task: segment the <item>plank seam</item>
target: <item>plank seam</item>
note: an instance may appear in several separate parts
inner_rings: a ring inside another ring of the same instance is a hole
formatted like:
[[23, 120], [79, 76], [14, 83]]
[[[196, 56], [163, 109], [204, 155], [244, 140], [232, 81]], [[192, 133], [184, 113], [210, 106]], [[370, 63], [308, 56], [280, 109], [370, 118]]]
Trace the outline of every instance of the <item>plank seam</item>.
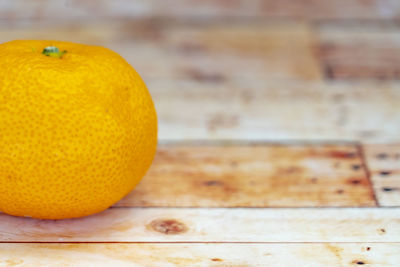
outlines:
[[382, 209], [380, 210], [389, 209], [399, 209], [400, 206], [314, 206], [316, 207], [310, 206], [305, 207], [293, 206], [295, 207], [287, 206], [264, 206], [266, 207], [258, 206], [260, 207], [254, 206], [243, 206], [229, 207], [219, 206], [217, 207], [213, 206], [207, 207], [209, 206], [113, 206], [108, 209], [258, 209], [262, 210], [275, 209], [314, 209], [318, 210], [329, 209]]
[[364, 171], [368, 181], [371, 188], [373, 197], [376, 205], [377, 207], [381, 207], [381, 206], [377, 197], [376, 194], [373, 182], [371, 176], [371, 172], [366, 158], [363, 145], [360, 143], [359, 142], [356, 146], [362, 162], [362, 167]]
[[354, 140], [303, 140], [297, 139], [289, 140], [285, 139], [279, 140], [248, 140], [232, 139], [234, 140], [226, 139], [199, 139], [185, 140], [163, 139], [159, 139], [158, 142], [159, 145], [172, 146], [176, 145], [199, 146], [235, 146], [260, 145], [271, 146], [292, 146], [302, 145], [300, 146], [309, 145], [340, 145], [357, 146], [358, 141]]

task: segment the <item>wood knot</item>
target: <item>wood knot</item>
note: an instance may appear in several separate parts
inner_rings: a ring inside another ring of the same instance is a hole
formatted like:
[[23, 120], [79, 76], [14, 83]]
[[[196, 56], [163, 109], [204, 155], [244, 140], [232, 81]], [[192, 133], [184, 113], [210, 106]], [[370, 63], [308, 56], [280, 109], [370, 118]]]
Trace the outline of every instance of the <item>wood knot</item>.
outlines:
[[357, 164], [353, 164], [355, 165], [352, 165], [352, 169], [355, 171], [360, 170], [361, 169], [361, 165]]
[[382, 176], [388, 176], [392, 173], [389, 171], [381, 171], [380, 174]]
[[350, 178], [347, 182], [348, 184], [357, 185], [361, 184], [362, 182], [363, 181], [359, 178]]
[[388, 158], [388, 154], [384, 153], [380, 153], [376, 155], [376, 159], [377, 158], [381, 160], [384, 160]]
[[219, 181], [213, 180], [208, 180], [210, 181], [206, 181], [205, 180], [204, 185], [209, 186], [219, 186], [223, 185], [223, 183]]
[[384, 228], [380, 228], [379, 230], [378, 228], [378, 232], [381, 236], [382, 235], [386, 234], [386, 230]]
[[174, 219], [156, 219], [151, 222], [148, 226], [153, 230], [164, 234], [170, 235], [179, 234], [187, 232], [188, 228], [185, 224]]
[[334, 158], [345, 159], [357, 158], [357, 154], [353, 152], [342, 151], [338, 151], [334, 150], [329, 152], [329, 155]]
[[344, 192], [344, 190], [343, 189], [339, 189], [335, 191], [337, 194], [343, 194]]

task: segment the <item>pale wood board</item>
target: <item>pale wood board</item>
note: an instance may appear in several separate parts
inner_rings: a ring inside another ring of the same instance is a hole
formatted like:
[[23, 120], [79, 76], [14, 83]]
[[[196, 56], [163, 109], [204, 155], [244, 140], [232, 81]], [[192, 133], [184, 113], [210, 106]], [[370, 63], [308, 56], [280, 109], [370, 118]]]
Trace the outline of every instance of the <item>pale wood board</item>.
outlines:
[[400, 206], [400, 144], [388, 144], [384, 145], [368, 145], [364, 146], [368, 165], [378, 201], [381, 206]]
[[310, 267], [335, 266], [363, 266], [398, 267], [400, 263], [400, 243], [328, 243], [268, 244], [191, 244], [184, 243], [164, 244], [160, 243], [154, 244], [137, 243], [121, 244], [45, 244], [14, 244], [2, 243], [0, 247], [0, 264], [8, 266], [61, 266], [149, 266], [149, 262], [153, 266], [203, 266], [228, 267], [261, 266], [294, 267], [305, 266]]
[[325, 68], [325, 75], [330, 79], [400, 79], [400, 28], [398, 24], [389, 24], [385, 25], [375, 24], [355, 23], [357, 24], [322, 24], [317, 29], [319, 41], [319, 55]]
[[253, 242], [400, 242], [400, 208], [330, 208], [318, 209], [312, 208], [282, 209], [236, 208], [232, 209], [216, 208], [212, 209], [202, 208], [113, 208], [92, 216], [76, 219], [53, 221], [16, 217], [0, 214], [0, 240], [8, 242], [121, 242]]
[[292, 82], [273, 82], [263, 83], [247, 81], [228, 82], [216, 84], [166, 80], [164, 81], [149, 81], [148, 85], [154, 99], [159, 116], [159, 139], [164, 140], [222, 139], [267, 140], [343, 140], [370, 142], [400, 142], [400, 110], [398, 106], [400, 99], [400, 83], [333, 83], [329, 84]]
[[57, 39], [106, 46], [121, 54], [142, 76], [146, 80], [153, 78], [174, 79], [190, 79], [201, 82], [206, 81], [217, 82], [234, 79], [283, 79], [318, 80], [322, 77], [318, 62], [314, 55], [314, 38], [309, 25], [302, 23], [292, 23], [288, 22], [259, 24], [201, 23], [194, 24], [178, 23], [164, 23], [148, 21], [137, 22], [124, 20], [118, 20], [105, 23], [101, 21], [76, 23], [72, 21], [65, 24], [54, 24], [32, 23], [28, 26], [18, 26], [0, 25], [0, 43], [15, 39]]
[[374, 206], [375, 202], [370, 183], [363, 167], [362, 158], [356, 145], [343, 145], [311, 144], [305, 145], [259, 144], [213, 145], [206, 142], [202, 144], [172, 144], [159, 146], [157, 154], [151, 169], [136, 189], [116, 205], [121, 206], [139, 206], [216, 207], [296, 207], [319, 206]]
[[203, 1], [189, 0], [168, 0], [164, 1], [150, 0], [140, 0], [132, 1], [126, 0], [102, 1], [78, 0], [63, 1], [27, 0], [23, 1], [15, 0], [1, 2], [1, 17], [11, 21], [31, 20], [35, 19], [44, 20], [84, 20], [98, 18], [117, 18], [121, 17], [136, 18], [147, 18], [184, 19], [188, 20], [201, 19], [263, 19], [279, 18], [292, 19], [326, 20], [339, 19], [363, 19], [380, 20], [397, 19], [400, 13], [400, 3], [395, 0], [370, 0], [366, 1], [360, 0], [304, 0], [300, 1], [294, 0], [236, 0], [232, 1], [220, 0], [209, 0]]
[[[108, 45], [118, 51], [142, 73], [151, 78], [165, 77], [169, 79], [173, 78], [190, 79], [202, 82], [218, 82], [235, 79], [276, 80], [321, 80], [321, 70], [313, 49], [314, 45], [314, 37], [309, 25], [302, 23], [234, 24], [224, 23], [220, 24], [199, 24], [191, 25], [181, 24], [175, 27], [159, 28], [158, 40], [148, 40], [139, 51], [144, 54], [134, 53], [132, 47], [132, 42], [113, 42]], [[156, 41], [158, 45], [151, 47], [150, 42]], [[156, 55], [157, 60], [150, 59]]]

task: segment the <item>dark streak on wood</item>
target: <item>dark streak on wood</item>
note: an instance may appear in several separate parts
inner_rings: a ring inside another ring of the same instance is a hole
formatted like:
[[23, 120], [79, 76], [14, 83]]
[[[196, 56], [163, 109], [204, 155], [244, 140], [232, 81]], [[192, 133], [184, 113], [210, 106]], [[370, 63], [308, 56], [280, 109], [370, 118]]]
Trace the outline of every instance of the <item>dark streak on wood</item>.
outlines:
[[343, 194], [344, 192], [344, 190], [343, 189], [340, 189], [336, 190], [336, 193], [339, 194]]
[[361, 169], [361, 165], [357, 164], [353, 165], [352, 164], [352, 169], [356, 171]]
[[325, 79], [329, 80], [333, 80], [335, 77], [334, 78], [334, 73], [331, 65], [327, 64], [325, 64], [324, 67], [324, 71], [323, 71]]
[[383, 186], [382, 191], [387, 192], [396, 191], [399, 189], [395, 188], [388, 187], [384, 187]]
[[356, 157], [357, 156], [356, 153], [350, 152], [341, 151], [337, 151], [333, 150], [334, 151], [330, 151], [330, 153], [329, 153], [331, 157], [343, 159], [351, 159]]
[[348, 182], [352, 184], [357, 185], [361, 183], [361, 179], [355, 178], [350, 178]]
[[204, 185], [209, 186], [219, 186], [223, 185], [223, 183], [219, 181], [212, 180], [204, 182]]
[[195, 69], [186, 69], [184, 72], [184, 74], [188, 76], [190, 78], [198, 82], [199, 82], [220, 83], [226, 80], [226, 77], [223, 75], [219, 73], [211, 73], [205, 72], [201, 70]]
[[381, 160], [384, 160], [388, 158], [388, 154], [384, 153], [380, 153], [376, 155], [376, 159], [377, 158]]
[[392, 173], [389, 171], [381, 171], [380, 174], [382, 176], [388, 176]]

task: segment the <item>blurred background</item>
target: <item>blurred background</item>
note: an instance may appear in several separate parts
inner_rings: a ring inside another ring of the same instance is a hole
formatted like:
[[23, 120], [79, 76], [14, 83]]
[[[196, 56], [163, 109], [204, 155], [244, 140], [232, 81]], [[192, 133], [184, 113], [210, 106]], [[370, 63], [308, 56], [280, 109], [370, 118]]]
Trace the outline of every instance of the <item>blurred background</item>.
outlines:
[[201, 1], [189, 0], [127, 0], [105, 1], [78, 0], [60, 1], [38, 0], [10, 1], [0, 0], [0, 42], [16, 39], [57, 39], [106, 46], [119, 53], [129, 61], [145, 80], [154, 99], [159, 117], [159, 137], [162, 142], [174, 140], [345, 140], [372, 143], [390, 143], [400, 141], [400, 1], [396, 0], [208, 0]]

